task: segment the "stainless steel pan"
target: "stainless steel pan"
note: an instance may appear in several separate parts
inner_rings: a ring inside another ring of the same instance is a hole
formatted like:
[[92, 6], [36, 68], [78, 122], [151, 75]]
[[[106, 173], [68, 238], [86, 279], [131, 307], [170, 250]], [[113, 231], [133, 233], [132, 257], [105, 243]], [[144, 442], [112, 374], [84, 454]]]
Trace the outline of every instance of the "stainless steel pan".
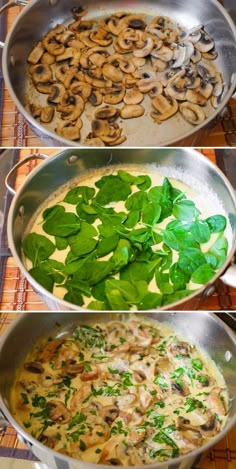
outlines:
[[[197, 189], [205, 194], [206, 202], [211, 192], [217, 195], [229, 219], [232, 232], [232, 237], [227, 260], [213, 278], [196, 293], [191, 295], [187, 299], [176, 302], [166, 308], [179, 309], [183, 310], [203, 308], [204, 300], [213, 293], [216, 280], [225, 273], [223, 278], [227, 283], [236, 287], [236, 278], [234, 264], [225, 272], [233, 257], [236, 246], [236, 200], [234, 191], [226, 178], [220, 170], [205, 157], [198, 152], [190, 149], [115, 149], [111, 150], [107, 149], [67, 149], [49, 158], [40, 154], [39, 158], [47, 158], [26, 179], [24, 183], [13, 199], [8, 218], [8, 235], [9, 245], [13, 255], [22, 272], [49, 307], [54, 310], [81, 310], [81, 308], [59, 299], [39, 285], [26, 270], [23, 264], [21, 249], [23, 236], [27, 226], [38, 207], [55, 191], [59, 189], [62, 185], [84, 174], [89, 170], [126, 164], [133, 164], [142, 166], [154, 163], [166, 176], [169, 168], [178, 170], [178, 179], [185, 181], [192, 181], [191, 185], [195, 184]], [[13, 192], [10, 186], [10, 179], [15, 167], [7, 178], [7, 186]], [[31, 159], [36, 156], [29, 156], [23, 163]]]
[[[220, 114], [236, 88], [236, 29], [229, 15], [217, 0], [157, 0], [131, 0], [127, 2], [120, 0], [94, 2], [93, 0], [85, 0], [82, 5], [89, 8], [89, 17], [98, 18], [116, 11], [140, 12], [151, 17], [159, 15], [167, 15], [189, 28], [199, 24], [204, 24], [207, 30], [214, 39], [219, 56], [217, 60], [217, 66], [222, 73], [228, 90], [217, 110], [211, 110], [209, 115], [202, 125], [194, 126], [187, 123], [178, 115], [166, 121], [160, 126], [154, 123], [150, 116], [145, 115], [140, 118], [123, 121], [121, 125], [127, 138], [123, 146], [165, 146], [169, 145], [196, 146], [208, 132], [215, 117]], [[27, 4], [15, 22], [8, 35], [4, 46], [3, 57], [3, 72], [7, 88], [17, 107], [28, 121], [36, 134], [49, 146], [78, 146], [78, 144], [64, 139], [55, 134], [52, 129], [44, 127], [39, 123], [25, 110], [26, 96], [29, 92], [28, 88], [27, 67], [27, 58], [34, 44], [50, 29], [68, 18], [70, 10], [76, 4], [75, 0], [33, 0], [28, 3], [23, 0], [17, 0], [7, 4], [7, 7]], [[92, 117], [88, 117], [83, 126], [81, 144], [91, 129], [90, 121]]]
[[[0, 342], [0, 407], [3, 413], [3, 418], [14, 426], [20, 436], [36, 456], [52, 469], [108, 469], [112, 466], [91, 464], [78, 461], [53, 451], [40, 443], [28, 434], [16, 421], [11, 414], [10, 399], [10, 392], [13, 382], [16, 368], [21, 364], [39, 336], [49, 336], [56, 325], [61, 324], [60, 330], [67, 330], [73, 324], [77, 323], [89, 324], [93, 322], [106, 321], [120, 319], [125, 320], [124, 316], [114, 313], [110, 314], [104, 313], [87, 315], [82, 313], [78, 314], [53, 314], [43, 313], [39, 314], [27, 313], [19, 317], [7, 331]], [[236, 422], [236, 340], [228, 327], [213, 314], [199, 312], [197, 313], [149, 313], [145, 316], [161, 322], [167, 322], [192, 343], [203, 348], [217, 364], [224, 376], [229, 391], [230, 405], [229, 415], [227, 423], [223, 430], [207, 444], [189, 454], [168, 462], [143, 466], [132, 466], [133, 469], [188, 469], [197, 463], [203, 452], [207, 450], [224, 436]]]

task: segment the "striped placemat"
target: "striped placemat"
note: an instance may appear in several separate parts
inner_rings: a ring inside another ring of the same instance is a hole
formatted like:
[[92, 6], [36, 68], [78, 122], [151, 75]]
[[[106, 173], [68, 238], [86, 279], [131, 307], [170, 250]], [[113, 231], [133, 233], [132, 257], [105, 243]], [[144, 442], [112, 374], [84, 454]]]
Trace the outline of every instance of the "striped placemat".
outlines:
[[[20, 271], [17, 267], [13, 258], [10, 256], [5, 259], [5, 271], [2, 290], [2, 297], [0, 305], [0, 310], [5, 311], [10, 311], [47, 310], [46, 305], [42, 302], [40, 298], [34, 291]], [[236, 310], [236, 289], [233, 289], [226, 286], [219, 280], [216, 284], [216, 291], [212, 296], [204, 301], [200, 308], [210, 311], [215, 311]], [[29, 162], [18, 170], [16, 181], [16, 189], [20, 187], [25, 178], [35, 166], [42, 161], [34, 160]], [[23, 149], [19, 151], [20, 159], [24, 158], [28, 155], [37, 152], [43, 152], [49, 155], [52, 155], [58, 152], [58, 149], [47, 149], [43, 148], [39, 149]], [[215, 152], [211, 149], [201, 149], [200, 151], [213, 162], [215, 162]], [[192, 308], [194, 310], [194, 302]]]
[[[35, 465], [36, 458], [18, 438], [16, 433], [12, 426], [8, 426], [6, 430], [0, 433], [0, 467], [4, 469], [48, 469], [44, 466], [40, 466], [37, 462]], [[233, 428], [219, 443], [212, 448], [212, 450], [205, 454], [200, 462], [194, 469], [236, 469], [236, 427]], [[0, 313], [0, 337], [9, 326], [19, 313]]]

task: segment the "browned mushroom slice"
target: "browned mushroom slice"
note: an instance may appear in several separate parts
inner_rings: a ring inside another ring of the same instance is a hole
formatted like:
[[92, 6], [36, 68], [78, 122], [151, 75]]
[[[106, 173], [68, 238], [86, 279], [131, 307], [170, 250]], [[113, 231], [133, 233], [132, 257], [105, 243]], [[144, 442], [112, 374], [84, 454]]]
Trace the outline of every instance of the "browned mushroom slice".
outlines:
[[70, 89], [73, 94], [77, 95], [77, 94], [81, 95], [85, 102], [86, 101], [87, 101], [91, 95], [92, 89], [91, 85], [85, 82], [81, 81], [76, 81], [71, 85]]
[[44, 372], [44, 368], [43, 367], [39, 362], [33, 361], [32, 362], [28, 362], [24, 363], [24, 369], [32, 373], [39, 374], [43, 373]]
[[202, 60], [202, 55], [200, 51], [195, 48], [194, 47], [194, 51], [191, 57], [191, 60], [194, 64], [200, 62], [201, 58]]
[[50, 123], [52, 120], [54, 116], [55, 112], [55, 108], [52, 106], [47, 106], [43, 108], [42, 108], [41, 112], [40, 117], [41, 122], [46, 123]]
[[109, 106], [105, 106], [103, 107], [98, 109], [95, 113], [95, 118], [98, 119], [105, 119], [109, 121], [109, 122], [113, 122], [120, 114], [120, 110], [115, 108], [116, 107]]
[[63, 31], [60, 35], [57, 36], [57, 40], [61, 42], [63, 45], [68, 46], [69, 42], [73, 39], [75, 39], [75, 34], [74, 32], [67, 29], [68, 30]]
[[172, 342], [168, 347], [169, 352], [175, 356], [176, 355], [181, 355], [185, 357], [188, 356], [191, 351], [191, 347], [187, 342], [179, 341], [177, 342]]
[[204, 53], [202, 51], [202, 57], [207, 60], [216, 60], [218, 56], [218, 52], [215, 50], [211, 50], [211, 51]]
[[85, 103], [82, 97], [78, 95], [74, 95], [71, 91], [68, 91], [63, 95], [61, 103], [57, 105], [57, 111], [61, 112], [61, 118], [64, 120], [74, 121], [78, 119], [81, 115], [84, 110]]
[[134, 41], [138, 38], [136, 37], [136, 33], [133, 29], [129, 28], [125, 28], [119, 35], [117, 39], [117, 45], [118, 45], [120, 49], [125, 50], [128, 52], [130, 52], [133, 50], [134, 46]]
[[111, 64], [115, 67], [119, 67], [121, 71], [122, 71], [127, 74], [130, 74], [134, 72], [135, 70], [135, 65], [127, 58], [126, 58], [120, 54], [113, 54], [107, 58], [107, 63], [110, 64]]
[[161, 94], [163, 90], [163, 87], [160, 81], [159, 82], [155, 76], [155, 75], [148, 78], [144, 78], [138, 81], [137, 84], [139, 91], [143, 93], [148, 93], [154, 90], [155, 94]]
[[52, 34], [50, 33], [44, 37], [42, 41], [42, 43], [47, 52], [55, 56], [63, 54], [65, 50], [65, 46], [56, 40], [55, 36]]
[[215, 415], [213, 415], [209, 410], [207, 413], [208, 419], [204, 424], [200, 425], [200, 430], [203, 436], [210, 438], [216, 435], [220, 430], [220, 424], [219, 419], [218, 421]]
[[98, 106], [102, 104], [103, 100], [103, 97], [100, 91], [96, 90], [93, 89], [88, 99], [90, 103], [94, 106]]
[[88, 8], [84, 7], [80, 5], [78, 6], [73, 7], [71, 11], [72, 11], [73, 17], [78, 20], [79, 19], [80, 19], [88, 13]]
[[114, 42], [113, 44], [114, 50], [119, 54], [123, 54], [121, 55], [128, 54], [132, 51], [133, 45], [132, 47], [129, 51], [129, 49], [125, 49], [121, 48], [117, 42]]
[[109, 405], [102, 407], [102, 408], [99, 413], [103, 421], [109, 425], [111, 425], [114, 421], [119, 415], [119, 409], [117, 406], [113, 405]]
[[104, 97], [104, 102], [107, 104], [111, 104], [111, 105], [120, 103], [123, 99], [125, 94], [125, 88], [122, 86], [115, 86], [111, 88], [109, 89], [107, 89], [107, 93]]
[[52, 84], [51, 87], [50, 93], [48, 97], [48, 102], [54, 103], [56, 104], [60, 103], [64, 94], [65, 94], [66, 90], [63, 84], [61, 83], [54, 83], [56, 84]]
[[125, 104], [127, 104], [132, 105], [141, 103], [143, 101], [144, 97], [142, 93], [136, 89], [132, 89], [127, 91], [126, 92], [126, 93], [123, 100], [124, 100]]
[[86, 138], [84, 142], [86, 146], [87, 146], [104, 147], [105, 145], [103, 141], [98, 137], [90, 137], [90, 135], [89, 134], [87, 138]]
[[107, 26], [109, 30], [113, 35], [118, 36], [121, 32], [121, 31], [127, 27], [127, 24], [126, 24], [121, 20], [127, 17], [127, 13], [124, 13], [124, 17], [122, 17], [120, 18], [114, 15], [110, 18], [107, 24]]
[[146, 61], [145, 57], [131, 57], [130, 61], [134, 64], [135, 68], [139, 68], [143, 67], [146, 63]]
[[153, 50], [152, 48], [151, 54], [153, 57], [161, 59], [164, 62], [169, 62], [172, 60], [173, 56], [173, 50], [171, 50], [171, 48], [164, 45], [161, 47], [159, 49], [157, 45], [157, 48], [155, 43]]
[[90, 47], [94, 47], [94, 41], [93, 41], [90, 39], [91, 31], [87, 30], [89, 31], [83, 31], [79, 33], [79, 38], [86, 46], [92, 48]]
[[124, 78], [123, 79], [123, 84], [125, 87], [126, 88], [131, 88], [136, 85], [137, 81], [137, 79], [136, 78], [131, 75], [133, 74], [125, 74]]
[[80, 128], [81, 130], [83, 124], [81, 120], [80, 117], [77, 121], [71, 122], [66, 121], [64, 122], [59, 123], [55, 130], [57, 134], [64, 138], [70, 140], [79, 140], [80, 138]]
[[207, 82], [206, 82], [202, 80], [200, 85], [198, 89], [198, 90], [201, 94], [203, 96], [207, 99], [206, 100], [210, 98], [210, 97], [213, 93], [213, 85], [211, 83]]
[[184, 119], [194, 125], [197, 125], [201, 123], [205, 120], [206, 116], [204, 111], [201, 107], [196, 104], [188, 103], [189, 102], [184, 102], [180, 104], [179, 109]]
[[179, 101], [182, 101], [186, 99], [187, 88], [187, 84], [185, 78], [179, 77], [174, 80], [171, 80], [168, 84], [165, 90], [165, 93], [173, 98], [174, 98]]
[[45, 94], [49, 94], [51, 91], [51, 89], [52, 83], [48, 82], [47, 83], [43, 83], [39, 82], [34, 84], [36, 89], [39, 93]]
[[127, 137], [123, 135], [121, 135], [112, 142], [107, 142], [106, 145], [109, 146], [116, 146], [120, 145], [126, 141], [127, 139]]
[[75, 49], [72, 47], [66, 47], [65, 52], [61, 54], [56, 56], [56, 62], [58, 62], [66, 60], [73, 58], [76, 53], [78, 53], [77, 49]]
[[57, 443], [58, 443], [58, 439], [56, 435], [54, 436], [49, 436], [43, 433], [41, 433], [38, 437], [39, 442], [51, 449], [54, 449]]
[[111, 146], [115, 145], [115, 141], [116, 142], [120, 139], [122, 131], [123, 130], [119, 128], [115, 129], [112, 129], [111, 127], [111, 134], [109, 135], [101, 135], [101, 137], [100, 137], [107, 146]]
[[105, 63], [107, 59], [108, 53], [108, 52], [101, 48], [94, 48], [94, 52], [92, 52], [89, 56], [89, 60], [90, 64], [94, 65], [99, 68], [101, 68]]
[[226, 415], [226, 408], [225, 403], [221, 396], [223, 389], [218, 386], [217, 386], [213, 388], [210, 393], [207, 397], [207, 401], [211, 409], [215, 412], [221, 415]]
[[85, 47], [84, 43], [77, 38], [73, 39], [71, 39], [68, 44], [68, 46], [72, 47], [77, 50], [80, 51]]
[[110, 80], [115, 83], [117, 83], [121, 82], [123, 78], [123, 74], [121, 70], [113, 65], [108, 63], [104, 65], [102, 69], [103, 76], [109, 80]]
[[32, 79], [34, 83], [38, 83], [39, 82], [43, 83], [47, 83], [51, 81], [53, 77], [53, 75], [52, 70], [50, 66], [46, 64], [40, 64], [36, 65], [31, 68], [32, 74]]
[[161, 60], [161, 59], [153, 57], [151, 57], [151, 61], [153, 69], [157, 72], [163, 72], [167, 69], [168, 65], [168, 63]]
[[63, 368], [63, 376], [72, 377], [70, 378], [74, 377], [83, 372], [84, 368], [84, 364], [82, 363], [77, 363], [76, 360], [72, 359], [68, 360], [66, 360], [64, 365]]
[[201, 106], [207, 105], [206, 104], [207, 100], [200, 92], [193, 90], [188, 90], [186, 94], [186, 100], [190, 102], [191, 103], [197, 104]]
[[31, 114], [34, 118], [36, 118], [40, 117], [41, 113], [41, 109], [43, 108], [37, 106], [32, 103], [31, 105], [30, 103], [28, 107]]
[[155, 122], [160, 123], [159, 124], [173, 116], [178, 110], [178, 104], [176, 100], [174, 98], [170, 97], [166, 97], [162, 95], [156, 95], [152, 101], [153, 106], [157, 112], [152, 112], [151, 115], [155, 121]]
[[69, 24], [68, 29], [74, 32], [79, 33], [83, 31], [87, 31], [92, 29], [94, 25], [95, 21], [81, 21], [80, 19], [73, 22], [74, 23]]
[[98, 30], [91, 32], [90, 37], [91, 40], [96, 43], [103, 47], [105, 47], [109, 46], [112, 42], [113, 41], [112, 36], [108, 31], [101, 28], [98, 29]]
[[145, 57], [149, 55], [153, 49], [154, 45], [154, 42], [151, 36], [146, 36], [144, 40], [144, 47], [140, 48], [142, 49], [138, 49], [138, 48], [133, 50], [133, 55], [136, 57]]
[[52, 55], [47, 52], [46, 52], [42, 55], [40, 63], [45, 64], [51, 65], [56, 62], [55, 56]]
[[127, 104], [121, 108], [120, 113], [120, 117], [124, 119], [127, 119], [139, 117], [143, 115], [145, 110], [144, 109], [143, 107], [137, 104]]
[[198, 42], [195, 43], [195, 47], [202, 53], [206, 53], [213, 49], [215, 45], [214, 41], [204, 29], [202, 29], [201, 32], [201, 36]]
[[71, 413], [70, 411], [61, 401], [57, 400], [51, 400], [47, 402], [46, 407], [48, 409], [49, 413], [50, 419], [57, 423], [63, 424], [68, 423], [68, 422], [71, 418]]
[[176, 393], [182, 396], [188, 396], [190, 393], [188, 386], [183, 382], [181, 384], [176, 382], [172, 382], [171, 385], [171, 389], [173, 393]]
[[31, 52], [28, 57], [27, 61], [32, 64], [36, 65], [40, 60], [43, 55], [45, 50], [43, 46], [41, 41], [37, 43], [37, 44]]
[[105, 135], [109, 135], [111, 130], [111, 128], [109, 124], [106, 120], [100, 119], [95, 119], [94, 121], [93, 119], [91, 125], [93, 134], [97, 137], [101, 137]]

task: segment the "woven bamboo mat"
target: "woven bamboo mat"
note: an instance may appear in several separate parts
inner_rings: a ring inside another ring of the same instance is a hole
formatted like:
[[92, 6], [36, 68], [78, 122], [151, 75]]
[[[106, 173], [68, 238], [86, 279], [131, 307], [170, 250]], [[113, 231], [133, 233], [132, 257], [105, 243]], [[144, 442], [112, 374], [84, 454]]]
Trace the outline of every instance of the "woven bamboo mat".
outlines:
[[[32, 147], [39, 146], [41, 147], [46, 145], [34, 134], [21, 114], [20, 114], [5, 87], [0, 69], [0, 145], [3, 147]], [[232, 98], [224, 111], [224, 115], [217, 121], [213, 122], [210, 134], [202, 140], [201, 145], [208, 147], [236, 146], [236, 102]], [[15, 7], [10, 9], [4, 14], [0, 20], [0, 40], [5, 41], [5, 28], [8, 32], [22, 8], [23, 7]], [[3, 3], [7, 3], [7, 0], [3, 0]]]
[[[13, 459], [14, 461], [14, 469], [46, 469], [45, 466], [34, 465], [35, 458], [22, 442], [19, 441], [16, 433], [12, 426], [8, 426], [6, 430], [0, 433], [0, 467], [4, 469], [13, 469]], [[233, 428], [219, 443], [212, 448], [212, 450], [205, 454], [199, 464], [194, 467], [194, 469], [236, 469], [236, 427]], [[0, 313], [0, 337], [9, 326], [19, 313]], [[25, 464], [25, 460], [32, 461], [32, 463], [26, 466]], [[12, 465], [6, 458], [13, 458]], [[20, 464], [24, 459], [24, 464], [22, 467]], [[8, 466], [6, 462], [6, 461], [8, 461]]]
[[[2, 299], [0, 302], [0, 311], [27, 311], [29, 310], [42, 311], [47, 309], [46, 305], [41, 302], [40, 298], [32, 289], [32, 288], [16, 266], [14, 259], [11, 257], [7, 257], [5, 264], [5, 275], [3, 281]], [[219, 280], [216, 285], [216, 290], [212, 297], [204, 301], [199, 309], [214, 311], [236, 310], [236, 289], [233, 289], [226, 286]], [[29, 162], [18, 170], [16, 181], [16, 188], [19, 188], [26, 176], [36, 165], [41, 163], [35, 160]], [[24, 149], [20, 150], [20, 158], [21, 160], [30, 154], [37, 152], [45, 153], [49, 155], [55, 154], [59, 150], [51, 149], [42, 149]], [[215, 162], [215, 154], [213, 149], [203, 149], [200, 151], [212, 161]]]

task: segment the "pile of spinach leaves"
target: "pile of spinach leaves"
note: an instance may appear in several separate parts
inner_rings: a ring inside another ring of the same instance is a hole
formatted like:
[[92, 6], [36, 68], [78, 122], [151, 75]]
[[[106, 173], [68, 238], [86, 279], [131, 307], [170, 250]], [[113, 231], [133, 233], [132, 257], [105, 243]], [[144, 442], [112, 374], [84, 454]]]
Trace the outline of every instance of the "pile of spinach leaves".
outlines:
[[[43, 211], [43, 228], [45, 236], [30, 232], [23, 241], [23, 253], [32, 263], [30, 274], [51, 293], [57, 285], [66, 289], [64, 299], [76, 305], [83, 306], [85, 297], [92, 298], [87, 308], [98, 310], [127, 310], [131, 309], [146, 310], [170, 304], [187, 296], [193, 292], [188, 285], [191, 280], [196, 285], [196, 289], [210, 280], [222, 265], [227, 257], [228, 244], [224, 234], [227, 219], [221, 215], [215, 215], [203, 220], [200, 212], [193, 201], [186, 198], [185, 193], [174, 187], [166, 177], [161, 186], [152, 186], [152, 181], [148, 175], [135, 176], [120, 169], [116, 174], [105, 175], [95, 182], [96, 189], [85, 186], [79, 186], [72, 189], [65, 195], [64, 202], [76, 206], [76, 213], [68, 212], [62, 204], [55, 205]], [[51, 258], [55, 251], [68, 249], [65, 263], [59, 262]], [[210, 241], [213, 234], [217, 234], [216, 239], [207, 252], [202, 252], [202, 246]], [[125, 210], [119, 213], [114, 207], [118, 201], [124, 201]], [[149, 283], [155, 280], [156, 292], [150, 291]], [[170, 219], [164, 229], [161, 224], [166, 218]], [[55, 241], [50, 241], [46, 235], [53, 236]]]

